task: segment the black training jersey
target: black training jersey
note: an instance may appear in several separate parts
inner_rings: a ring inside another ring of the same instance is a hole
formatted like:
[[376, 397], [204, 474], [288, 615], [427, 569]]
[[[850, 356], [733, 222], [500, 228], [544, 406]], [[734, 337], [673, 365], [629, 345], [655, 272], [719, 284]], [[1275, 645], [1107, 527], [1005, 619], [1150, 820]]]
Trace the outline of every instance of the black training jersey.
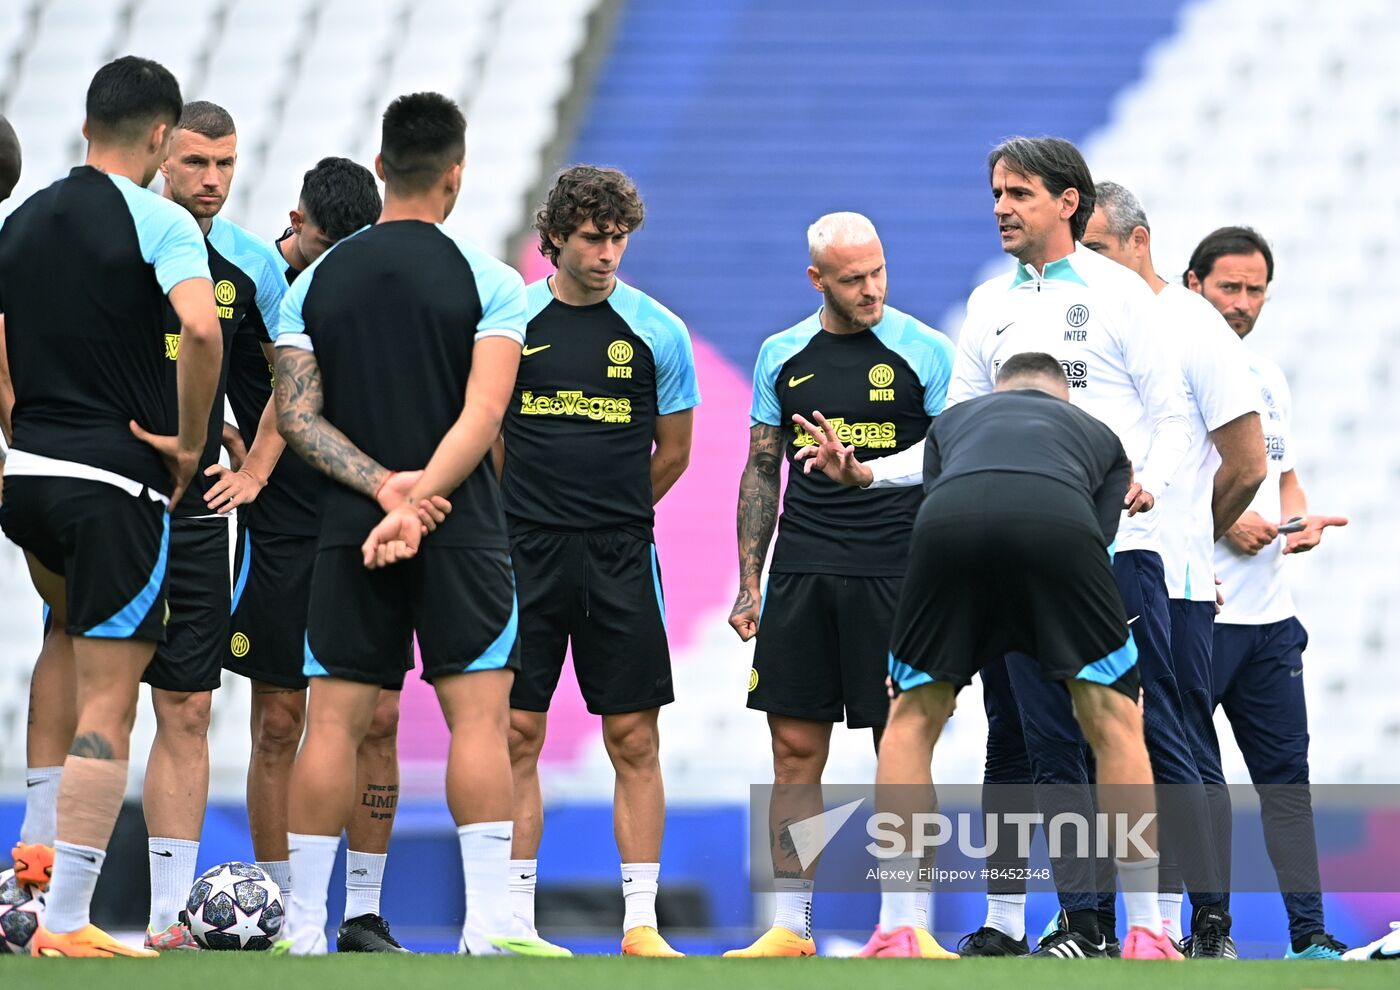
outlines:
[[[755, 365], [752, 423], [778, 426], [785, 440], [785, 452], [790, 468], [797, 451], [816, 442], [811, 435], [791, 421], [795, 412], [810, 417], [819, 410], [836, 429], [843, 443], [853, 445], [860, 460], [897, 453], [924, 438], [931, 418], [943, 410], [955, 350], [945, 336], [887, 305], [881, 322], [867, 332], [832, 334], [822, 328], [820, 311], [793, 327], [765, 340]], [[800, 466], [789, 472], [770, 571], [782, 573], [819, 573], [859, 576], [899, 576], [904, 574], [910, 529], [921, 500], [918, 490], [863, 490], [841, 486], [818, 472], [804, 474]]]
[[1114, 542], [1132, 467], [1116, 434], [1098, 419], [1060, 399], [1035, 389], [996, 392], [949, 407], [929, 428], [925, 452], [925, 489], [930, 493], [954, 477], [989, 471], [1032, 474], [1052, 478], [1078, 491], [1099, 522], [1106, 546]]
[[9, 463], [10, 474], [96, 476], [99, 471], [169, 496], [171, 476], [156, 451], [130, 433], [130, 420], [155, 434], [174, 435], [179, 425], [166, 398], [166, 293], [187, 278], [210, 278], [208, 251], [198, 226], [188, 211], [125, 178], [81, 165], [19, 206], [0, 228], [0, 312], [4, 312], [7, 354], [16, 400], [13, 413], [14, 453], [27, 456]]
[[619, 280], [607, 300], [590, 306], [571, 306], [554, 298], [547, 278], [527, 287], [528, 330], [514, 396], [506, 417], [503, 498], [512, 533], [539, 527], [570, 532], [634, 526], [649, 539], [654, 519], [650, 467], [656, 417], [693, 408], [699, 401], [691, 344], [683, 322], [647, 295]]
[[[266, 484], [256, 500], [240, 510], [242, 522], [254, 532], [314, 538], [319, 531], [318, 505], [325, 478], [291, 449], [283, 452]], [[268, 363], [263, 345], [272, 336], [246, 324], [235, 334], [231, 349], [227, 388], [227, 396], [245, 445], [252, 448], [263, 411], [273, 391], [275, 368]], [[271, 249], [278, 270], [288, 284], [300, 273], [287, 265], [275, 246]]]
[[[325, 418], [366, 454], [391, 470], [421, 470], [462, 411], [475, 340], [488, 336], [507, 336], [523, 344], [526, 326], [524, 285], [516, 271], [436, 225], [415, 220], [378, 223], [336, 243], [295, 281], [285, 297], [275, 344], [314, 350], [322, 379]], [[499, 490], [489, 456], [449, 497], [454, 510], [429, 538], [432, 545], [508, 549]], [[344, 485], [328, 484], [322, 500], [320, 547], [358, 546], [383, 516], [376, 502]]]
[[[198, 470], [173, 514], [179, 518], [213, 514], [205, 502], [205, 494], [216, 480], [203, 474], [206, 468], [219, 462], [226, 387], [229, 379], [234, 340], [240, 331], [267, 339], [269, 324], [275, 324], [286, 287], [278, 268], [278, 260], [270, 247], [244, 229], [216, 215], [206, 238], [208, 260], [223, 339], [223, 360], [218, 389], [214, 400], [206, 445]], [[178, 421], [177, 362], [180, 343], [180, 321], [167, 301], [165, 343], [167, 400], [171, 415]]]

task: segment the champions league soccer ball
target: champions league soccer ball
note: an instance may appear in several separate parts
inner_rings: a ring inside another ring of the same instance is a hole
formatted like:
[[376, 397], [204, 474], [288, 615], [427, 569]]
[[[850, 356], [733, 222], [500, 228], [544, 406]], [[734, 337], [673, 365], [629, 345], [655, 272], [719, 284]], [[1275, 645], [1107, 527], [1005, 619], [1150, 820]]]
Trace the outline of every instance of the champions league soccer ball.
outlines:
[[203, 948], [219, 950], [268, 950], [278, 937], [284, 918], [284, 907], [277, 884], [256, 866], [238, 861], [219, 865], [203, 873], [192, 887], [186, 906], [187, 921], [193, 936]]
[[39, 925], [45, 901], [43, 892], [37, 888], [21, 882], [15, 877], [13, 870], [7, 870], [0, 874], [0, 952], [28, 955], [30, 951], [30, 942]]

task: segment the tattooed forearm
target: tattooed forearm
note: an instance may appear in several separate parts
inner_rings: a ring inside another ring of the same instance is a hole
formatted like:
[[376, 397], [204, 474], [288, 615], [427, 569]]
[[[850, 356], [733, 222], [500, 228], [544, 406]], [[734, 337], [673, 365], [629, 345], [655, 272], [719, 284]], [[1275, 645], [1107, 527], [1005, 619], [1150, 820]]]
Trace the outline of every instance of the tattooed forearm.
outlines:
[[110, 741], [99, 732], [87, 732], [75, 738], [69, 752], [73, 756], [110, 760], [114, 758], [114, 749]]
[[371, 498], [375, 497], [389, 472], [357, 447], [339, 430], [322, 416], [323, 400], [321, 373], [313, 352], [296, 348], [278, 347], [275, 392], [278, 429], [290, 447], [310, 465], [339, 482]]
[[761, 424], [751, 427], [749, 458], [741, 478], [737, 516], [738, 542], [741, 586], [757, 582], [775, 527], [778, 513], [781, 457], [781, 433], [779, 427]]

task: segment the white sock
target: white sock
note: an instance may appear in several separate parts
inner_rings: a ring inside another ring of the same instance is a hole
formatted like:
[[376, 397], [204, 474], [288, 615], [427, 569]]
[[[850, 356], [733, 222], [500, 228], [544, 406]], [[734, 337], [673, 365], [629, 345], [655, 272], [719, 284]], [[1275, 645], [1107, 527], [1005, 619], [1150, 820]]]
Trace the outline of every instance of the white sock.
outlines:
[[151, 837], [148, 841], [148, 850], [150, 881], [150, 929], [154, 932], [162, 932], [177, 922], [179, 913], [186, 905], [194, 880], [199, 844], [197, 840]]
[[932, 891], [930, 883], [930, 888], [916, 904], [916, 916], [915, 927], [919, 928], [932, 933], [931, 921], [932, 917]]
[[346, 898], [344, 919], [348, 920], [370, 914], [380, 915], [380, 895], [387, 854], [376, 854], [347, 850], [346, 871]]
[[[906, 880], [892, 880], [882, 885], [879, 929], [887, 934], [901, 927], [913, 927], [919, 923], [921, 902], [923, 906], [923, 916], [926, 920], [928, 885]], [[922, 864], [920, 858], [904, 856], [890, 859], [884, 864], [887, 869], [916, 876]]]
[[1181, 923], [1183, 902], [1183, 894], [1160, 892], [1158, 896], [1158, 905], [1164, 932], [1175, 941], [1180, 941], [1182, 937]]
[[1025, 939], [1025, 912], [1026, 894], [987, 894], [988, 911], [984, 926], [995, 929], [1013, 939]]
[[259, 861], [255, 864], [279, 887], [283, 903], [284, 912], [290, 901], [292, 890], [290, 864], [287, 860], [281, 861]]
[[1131, 862], [1115, 860], [1123, 895], [1129, 929], [1136, 927], [1143, 928], [1153, 934], [1161, 934], [1163, 918], [1158, 899], [1158, 874], [1159, 858], [1154, 858]]
[[529, 928], [531, 932], [536, 932], [535, 915], [535, 897], [538, 863], [537, 859], [510, 859], [509, 864], [509, 898], [512, 914]]
[[57, 829], [57, 804], [59, 785], [63, 766], [30, 768], [26, 772], [25, 814], [20, 831], [20, 842], [35, 843], [51, 846], [55, 845]]
[[326, 932], [328, 888], [340, 842], [340, 835], [326, 836], [289, 833], [289, 867], [295, 881], [291, 901], [286, 905], [287, 913], [284, 929], [292, 941], [291, 953], [300, 955], [323, 954], [327, 952]]
[[786, 928], [803, 938], [811, 938], [811, 919], [814, 882], [810, 879], [794, 878], [780, 878], [775, 880], [776, 904], [774, 926]]
[[656, 928], [658, 924], [655, 907], [659, 874], [659, 863], [622, 863], [621, 868], [625, 909], [623, 925], [624, 933], [636, 927], [644, 926]]
[[468, 951], [473, 955], [495, 954], [499, 951], [488, 942], [488, 937], [506, 935], [517, 929], [510, 911], [509, 884], [509, 868], [513, 821], [499, 821], [463, 825], [457, 828], [465, 883], [466, 911], [462, 941]]
[[88, 925], [90, 904], [106, 855], [105, 851], [55, 840], [55, 860], [42, 923], [50, 932], [57, 934], [72, 933]]

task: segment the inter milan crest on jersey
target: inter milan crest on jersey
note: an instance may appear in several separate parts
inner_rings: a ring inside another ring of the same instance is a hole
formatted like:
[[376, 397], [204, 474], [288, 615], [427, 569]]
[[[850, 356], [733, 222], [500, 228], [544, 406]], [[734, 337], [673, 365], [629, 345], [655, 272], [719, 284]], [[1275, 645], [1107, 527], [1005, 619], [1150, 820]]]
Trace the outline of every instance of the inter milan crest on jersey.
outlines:
[[633, 358], [634, 352], [632, 345], [625, 340], [618, 339], [612, 342], [607, 349], [607, 355], [610, 362], [607, 373], [608, 378], [632, 378], [632, 369], [629, 365]]
[[218, 318], [223, 319], [232, 319], [234, 315], [233, 306], [237, 297], [237, 291], [233, 282], [228, 280], [220, 280], [214, 287], [215, 297], [218, 308]]
[[895, 390], [891, 387], [895, 378], [895, 371], [889, 364], [881, 363], [871, 367], [868, 377], [869, 382], [872, 387], [869, 393], [869, 401], [893, 401], [895, 397]]

